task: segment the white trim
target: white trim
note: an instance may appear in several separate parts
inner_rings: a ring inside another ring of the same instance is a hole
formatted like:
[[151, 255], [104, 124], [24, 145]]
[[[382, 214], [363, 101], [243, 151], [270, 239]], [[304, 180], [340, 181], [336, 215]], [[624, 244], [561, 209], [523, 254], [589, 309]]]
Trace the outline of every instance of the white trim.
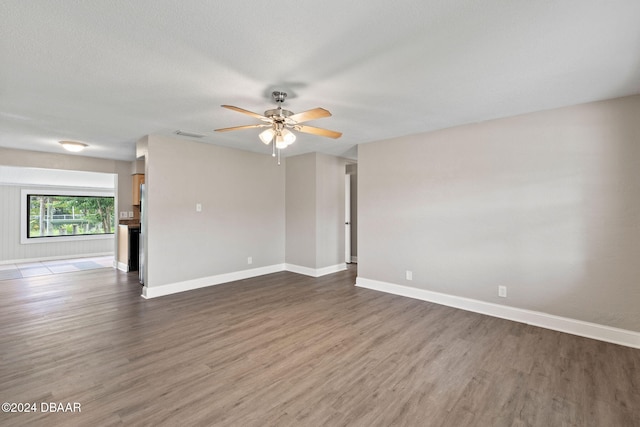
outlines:
[[344, 262], [342, 263], [317, 269], [316, 270], [316, 274], [318, 274], [314, 277], [318, 277], [346, 270], [348, 266]]
[[116, 267], [119, 270], [125, 272], [129, 272], [129, 268], [128, 264], [124, 263], [118, 261]]
[[285, 266], [285, 270], [292, 272], [313, 277], [319, 277], [341, 271], [348, 269], [346, 263], [342, 263], [330, 266], [317, 269], [301, 266], [286, 263]]
[[114, 233], [109, 234], [98, 234], [90, 235], [92, 234], [80, 235], [63, 235], [47, 237], [29, 238], [21, 236], [21, 243], [26, 245], [44, 243], [59, 243], [72, 241], [95, 240], [99, 240], [114, 239]]
[[284, 264], [277, 264], [269, 266], [210, 276], [185, 281], [150, 287], [145, 284], [141, 297], [148, 299], [172, 294], [230, 282], [259, 276], [282, 271], [286, 268]]
[[68, 255], [64, 255], [45, 257], [40, 257], [23, 259], [9, 260], [0, 260], [0, 265], [15, 264], [19, 264], [37, 262], [47, 261], [62, 260], [66, 260], [80, 258], [88, 258], [108, 256], [114, 256], [114, 252], [103, 252], [101, 253], [75, 254]]
[[347, 269], [346, 263], [343, 263], [318, 269], [314, 269], [290, 264], [279, 264], [234, 272], [199, 278], [185, 281], [150, 287], [146, 285], [143, 288], [142, 297], [148, 299], [206, 287], [259, 276], [284, 271], [288, 271], [314, 277], [319, 277]]
[[357, 256], [351, 256], [351, 263], [357, 263], [358, 261], [358, 260]]
[[104, 172], [98, 172], [64, 169], [55, 169], [26, 166], [18, 166], [0, 165], [0, 185], [27, 186], [31, 186], [59, 188], [81, 188], [89, 190], [102, 189], [115, 190], [114, 177], [118, 177], [116, 173]]
[[286, 263], [288, 264], [285, 264], [285, 270], [291, 272], [295, 273], [309, 276], [313, 277], [317, 277], [316, 274], [316, 270], [312, 268], [290, 264]]
[[375, 280], [357, 277], [355, 286], [426, 301], [527, 324], [580, 336], [640, 349], [640, 333], [633, 331], [557, 316], [541, 312], [507, 306], [461, 297]]

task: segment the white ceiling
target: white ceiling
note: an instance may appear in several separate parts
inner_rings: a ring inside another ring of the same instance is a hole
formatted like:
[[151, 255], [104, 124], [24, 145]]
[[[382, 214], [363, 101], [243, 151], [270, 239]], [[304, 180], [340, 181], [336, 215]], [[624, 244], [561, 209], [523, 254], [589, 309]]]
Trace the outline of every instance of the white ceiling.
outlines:
[[286, 153], [290, 155], [312, 151], [354, 157], [356, 144], [529, 112], [640, 93], [640, 0], [430, 0], [408, 1], [281, 0], [276, 2], [243, 1], [173, 0], [7, 0], [0, 4], [0, 147], [62, 152], [57, 140], [72, 139], [91, 144], [82, 155], [133, 161], [136, 141], [146, 134], [171, 134], [178, 130], [203, 134], [206, 142], [268, 153], [255, 129], [215, 134], [212, 129], [256, 123], [256, 119], [219, 107], [226, 103], [260, 113], [275, 106], [269, 95], [274, 88], [290, 93], [284, 107], [297, 112], [320, 106], [330, 110], [334, 115], [308, 124], [344, 132], [338, 141], [302, 133]]

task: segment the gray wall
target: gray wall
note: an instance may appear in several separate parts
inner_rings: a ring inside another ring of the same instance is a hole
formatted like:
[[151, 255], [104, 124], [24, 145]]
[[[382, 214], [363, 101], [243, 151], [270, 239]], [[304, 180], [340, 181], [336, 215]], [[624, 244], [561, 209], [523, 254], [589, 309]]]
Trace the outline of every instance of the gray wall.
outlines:
[[[21, 189], [38, 190], [51, 190], [51, 187], [41, 187], [34, 185], [23, 186], [17, 185], [0, 185], [0, 264], [5, 263], [24, 262], [29, 260], [68, 257], [75, 257], [99, 254], [110, 254], [114, 252], [114, 237], [86, 240], [78, 240], [62, 242], [56, 241], [41, 243], [21, 244]], [[63, 190], [74, 190], [66, 186]]]
[[290, 157], [286, 159], [286, 263], [316, 269], [316, 157], [315, 153]]
[[[360, 145], [358, 166], [359, 240], [358, 273], [361, 277], [567, 317], [640, 332], [640, 96], [636, 96], [497, 120], [435, 132]], [[508, 286], [508, 298], [497, 298], [497, 285]], [[413, 281], [405, 280], [405, 270], [413, 270]]]
[[[146, 157], [147, 223], [147, 275], [146, 286], [152, 287], [260, 267], [284, 263], [285, 237], [285, 165], [279, 166], [271, 156], [253, 153], [186, 140], [152, 135], [148, 137]], [[196, 203], [202, 204], [202, 212], [196, 212]], [[246, 263], [249, 256], [253, 257], [253, 264]]]
[[132, 169], [132, 162], [93, 158], [77, 155], [57, 154], [4, 148], [0, 148], [0, 165], [11, 166], [83, 171], [109, 173], [118, 174], [117, 191], [118, 211], [132, 211], [132, 185], [131, 181]]
[[286, 158], [286, 263], [316, 269], [344, 264], [344, 193], [345, 159], [318, 153], [311, 153]]
[[[2, 235], [2, 242], [0, 246], [0, 262], [70, 256], [80, 256], [98, 253], [115, 252], [115, 239], [19, 245], [20, 221], [20, 186], [1, 186], [0, 191], [0, 231]], [[118, 211], [132, 211], [131, 162], [91, 158], [78, 155], [55, 154], [4, 148], [0, 148], [0, 165], [7, 166], [96, 172], [117, 174], [117, 199]]]
[[316, 223], [317, 239], [316, 262], [316, 269], [345, 263], [345, 243], [344, 236], [345, 228], [344, 224], [345, 212], [345, 174], [346, 160], [337, 157], [316, 153], [316, 204], [317, 208]]

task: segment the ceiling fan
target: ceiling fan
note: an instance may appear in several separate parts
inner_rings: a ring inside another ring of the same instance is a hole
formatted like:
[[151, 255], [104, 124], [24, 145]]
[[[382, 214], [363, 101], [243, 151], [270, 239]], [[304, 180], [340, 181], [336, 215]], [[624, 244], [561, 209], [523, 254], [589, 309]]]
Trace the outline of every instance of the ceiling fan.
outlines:
[[278, 156], [278, 163], [280, 163], [280, 150], [285, 148], [290, 145], [296, 140], [296, 136], [291, 130], [337, 139], [342, 135], [342, 133], [326, 129], [300, 124], [308, 121], [331, 116], [331, 113], [327, 110], [319, 107], [296, 114], [288, 110], [282, 108], [282, 104], [287, 96], [287, 92], [275, 91], [271, 94], [277, 104], [277, 108], [265, 111], [263, 115], [230, 105], [222, 105], [222, 107], [248, 115], [261, 120], [263, 123], [239, 126], [217, 129], [214, 131], [221, 132], [255, 128], [268, 128], [259, 134], [260, 140], [266, 145], [272, 144], [273, 156]]

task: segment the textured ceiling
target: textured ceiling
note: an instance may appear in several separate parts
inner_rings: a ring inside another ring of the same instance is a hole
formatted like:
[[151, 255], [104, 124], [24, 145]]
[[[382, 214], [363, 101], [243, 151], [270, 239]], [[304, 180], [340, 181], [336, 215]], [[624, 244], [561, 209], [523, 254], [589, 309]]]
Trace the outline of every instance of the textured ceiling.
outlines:
[[261, 113], [274, 106], [269, 93], [277, 89], [289, 92], [285, 108], [298, 112], [319, 106], [330, 110], [334, 115], [308, 124], [340, 131], [345, 135], [338, 141], [300, 133], [295, 144], [284, 151], [289, 155], [315, 151], [354, 157], [356, 144], [524, 113], [640, 93], [640, 0], [503, 0], [337, 1], [281, 0], [277, 2], [221, 2], [202, 0], [76, 0], [2, 0], [0, 8], [0, 147], [62, 152], [57, 140], [72, 139], [91, 144], [82, 155], [127, 160], [135, 158], [135, 141], [147, 134], [171, 134], [178, 130], [203, 134], [205, 142], [268, 153], [255, 129], [215, 134], [212, 129], [255, 123], [253, 118], [219, 107], [226, 103]]

